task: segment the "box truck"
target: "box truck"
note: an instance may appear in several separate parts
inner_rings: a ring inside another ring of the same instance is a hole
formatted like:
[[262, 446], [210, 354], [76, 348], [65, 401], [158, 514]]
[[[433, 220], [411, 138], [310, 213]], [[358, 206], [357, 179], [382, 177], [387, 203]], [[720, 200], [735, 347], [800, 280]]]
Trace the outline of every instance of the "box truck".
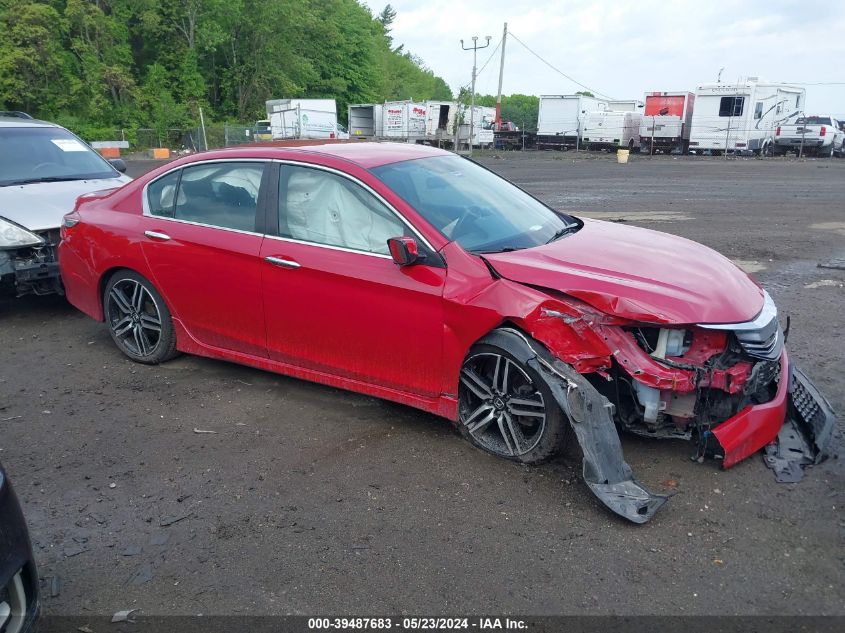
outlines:
[[678, 152], [686, 154], [689, 148], [690, 132], [695, 96], [692, 92], [653, 92], [645, 94], [645, 104], [639, 133], [640, 139], [641, 151], [651, 154], [658, 150], [663, 153]]
[[289, 139], [332, 139], [341, 138], [345, 135], [340, 132], [337, 120], [335, 99], [275, 99], [266, 102], [266, 108], [274, 140]]
[[630, 112], [606, 110], [599, 110], [586, 113], [582, 126], [582, 137], [581, 142], [586, 149], [607, 149], [613, 151], [619, 149], [638, 150], [640, 146], [639, 133], [642, 116], [640, 112]]
[[776, 127], [796, 116], [803, 109], [805, 100], [805, 89], [787, 84], [761, 81], [756, 78], [749, 78], [735, 83], [721, 83], [700, 85], [696, 88], [689, 147], [697, 153], [708, 151], [716, 156], [725, 152], [740, 154], [768, 154], [773, 148]]
[[604, 111], [608, 109], [608, 101], [582, 95], [541, 95], [539, 102], [537, 144], [538, 148], [547, 147], [562, 149], [577, 146], [582, 130], [583, 122], [588, 112]]
[[399, 101], [385, 102], [383, 106], [383, 137], [394, 140], [404, 140], [411, 142], [424, 139], [426, 134], [426, 104], [409, 101]]
[[383, 112], [384, 106], [381, 104], [355, 104], [348, 106], [348, 113], [349, 135], [353, 138], [378, 138], [383, 136], [383, 129], [384, 117]]

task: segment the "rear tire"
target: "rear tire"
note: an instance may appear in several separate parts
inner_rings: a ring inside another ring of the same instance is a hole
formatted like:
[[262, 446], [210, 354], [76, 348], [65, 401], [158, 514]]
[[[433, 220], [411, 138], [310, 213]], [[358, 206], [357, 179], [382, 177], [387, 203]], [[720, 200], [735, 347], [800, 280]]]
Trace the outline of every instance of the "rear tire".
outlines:
[[111, 336], [118, 348], [128, 357], [134, 361], [145, 364], [159, 364], [176, 356], [176, 337], [170, 312], [162, 297], [148, 280], [139, 274], [129, 270], [121, 270], [112, 275], [106, 285], [103, 297], [104, 316]]
[[473, 445], [496, 456], [526, 464], [536, 464], [548, 459], [564, 447], [568, 422], [545, 381], [532, 368], [525, 365], [509, 352], [495, 345], [478, 344], [471, 349], [461, 369], [459, 388], [459, 431]]

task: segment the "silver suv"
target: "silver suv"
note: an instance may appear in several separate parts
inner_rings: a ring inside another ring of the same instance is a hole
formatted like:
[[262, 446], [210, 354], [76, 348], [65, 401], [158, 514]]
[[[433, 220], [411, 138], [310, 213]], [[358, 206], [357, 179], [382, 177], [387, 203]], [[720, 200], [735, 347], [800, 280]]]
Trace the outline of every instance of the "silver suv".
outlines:
[[14, 295], [63, 293], [56, 254], [62, 217], [73, 209], [77, 196], [95, 191], [118, 187], [132, 179], [120, 173], [127, 168], [122, 160], [107, 161], [76, 136], [61, 126], [32, 118], [25, 113], [0, 111], [0, 295]]

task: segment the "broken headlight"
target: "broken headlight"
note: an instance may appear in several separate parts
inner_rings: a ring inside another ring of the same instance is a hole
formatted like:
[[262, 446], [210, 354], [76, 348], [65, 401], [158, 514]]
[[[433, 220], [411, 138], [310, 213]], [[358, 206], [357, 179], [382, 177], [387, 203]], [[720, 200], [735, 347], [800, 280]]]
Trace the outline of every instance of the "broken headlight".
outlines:
[[0, 217], [0, 249], [31, 247], [44, 244], [42, 238], [17, 224], [4, 218]]

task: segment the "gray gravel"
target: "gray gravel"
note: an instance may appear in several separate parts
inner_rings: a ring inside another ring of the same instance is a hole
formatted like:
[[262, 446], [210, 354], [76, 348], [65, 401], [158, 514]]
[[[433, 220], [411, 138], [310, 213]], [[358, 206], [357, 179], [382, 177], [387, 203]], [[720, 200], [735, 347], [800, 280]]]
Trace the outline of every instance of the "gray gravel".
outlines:
[[[626, 456], [638, 478], [655, 491], [678, 493], [650, 524], [635, 527], [607, 513], [580, 481], [578, 462], [571, 453], [535, 469], [492, 458], [464, 443], [445, 421], [401, 406], [226, 363], [184, 356], [157, 368], [132, 364], [117, 351], [103, 326], [78, 313], [59, 297], [0, 302], [0, 455], [23, 500], [44, 585], [44, 611], [49, 614], [106, 614], [140, 607], [145, 614], [397, 614], [401, 613], [646, 614], [844, 614], [845, 469], [837, 458], [811, 470], [799, 485], [778, 484], [757, 456], [728, 471], [691, 462], [689, 444], [623, 438]], [[842, 340], [845, 270], [817, 268], [818, 262], [845, 257], [845, 161], [635, 158], [625, 167], [602, 155], [573, 159], [571, 153], [487, 155], [481, 161], [558, 208], [655, 228], [705, 242], [755, 272], [792, 320], [791, 353], [842, 412], [845, 408]], [[50, 595], [51, 578], [61, 579], [59, 595]], [[835, 445], [841, 453], [843, 432], [836, 430]], [[135, 174], [151, 166], [137, 162]]]

